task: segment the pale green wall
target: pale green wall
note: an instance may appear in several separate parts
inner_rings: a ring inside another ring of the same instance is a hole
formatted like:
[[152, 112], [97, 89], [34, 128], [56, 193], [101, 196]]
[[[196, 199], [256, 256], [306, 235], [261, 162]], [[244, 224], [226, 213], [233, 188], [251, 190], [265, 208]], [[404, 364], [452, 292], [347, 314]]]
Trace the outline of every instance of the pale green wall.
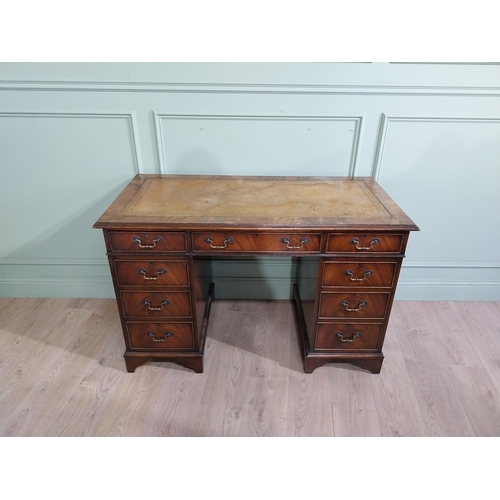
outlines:
[[[102, 234], [90, 227], [135, 173], [190, 173], [271, 175], [373, 175], [422, 230], [411, 236], [396, 298], [412, 300], [500, 300], [500, 65], [414, 64], [83, 64], [0, 63], [0, 230], [1, 238], [0, 293], [4, 296], [42, 296], [113, 297]], [[213, 264], [220, 297], [287, 297], [293, 268], [291, 260], [262, 259]]]

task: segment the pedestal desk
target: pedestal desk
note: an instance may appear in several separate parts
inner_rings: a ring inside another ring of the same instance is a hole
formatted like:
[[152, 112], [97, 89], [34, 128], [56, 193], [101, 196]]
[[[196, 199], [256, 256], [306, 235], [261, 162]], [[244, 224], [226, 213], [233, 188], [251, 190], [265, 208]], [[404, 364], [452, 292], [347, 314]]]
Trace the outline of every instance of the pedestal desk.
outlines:
[[380, 372], [383, 360], [382, 347], [409, 232], [419, 229], [372, 178], [302, 177], [255, 177], [176, 175], [137, 175], [93, 226], [103, 231], [126, 346], [125, 357], [127, 370], [131, 372], [147, 361], [172, 361], [199, 372], [203, 372], [203, 354], [211, 304], [216, 295], [210, 275], [210, 258], [217, 256], [228, 258], [271, 255], [292, 257], [298, 259], [315, 258], [318, 264], [315, 286], [311, 292], [298, 272], [293, 287], [293, 301], [305, 372], [309, 373], [325, 363], [336, 362], [352, 363], [376, 373]]

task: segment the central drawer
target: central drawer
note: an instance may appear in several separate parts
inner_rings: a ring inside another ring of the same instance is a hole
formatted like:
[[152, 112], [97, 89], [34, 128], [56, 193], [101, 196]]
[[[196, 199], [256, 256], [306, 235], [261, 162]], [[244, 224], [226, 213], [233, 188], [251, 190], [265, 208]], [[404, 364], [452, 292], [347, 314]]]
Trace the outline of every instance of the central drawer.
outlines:
[[193, 245], [193, 251], [198, 252], [208, 252], [212, 253], [219, 252], [285, 252], [318, 253], [320, 249], [321, 234], [299, 233], [248, 233], [228, 232], [229, 233], [218, 232], [192, 233]]
[[144, 323], [134, 322], [127, 322], [126, 325], [131, 348], [161, 350], [184, 349], [193, 349], [195, 345], [193, 327], [193, 323], [153, 322]]
[[140, 292], [120, 291], [120, 296], [124, 314], [127, 317], [190, 317], [191, 315], [190, 292], [173, 292], [169, 291], [153, 292], [148, 291]]
[[120, 260], [118, 259], [114, 261], [118, 285], [122, 286], [137, 285], [152, 287], [169, 286], [185, 286], [189, 285], [188, 265], [187, 260]]

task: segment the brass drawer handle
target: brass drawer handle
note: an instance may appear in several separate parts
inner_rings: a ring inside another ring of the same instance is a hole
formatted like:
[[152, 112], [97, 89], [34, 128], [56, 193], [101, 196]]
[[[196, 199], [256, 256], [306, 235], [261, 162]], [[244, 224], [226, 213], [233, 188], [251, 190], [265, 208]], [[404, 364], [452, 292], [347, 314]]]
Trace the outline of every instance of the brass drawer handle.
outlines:
[[307, 237], [300, 239], [300, 246], [291, 246], [289, 245], [290, 241], [288, 238], [282, 238], [280, 241], [285, 244], [286, 244], [286, 248], [291, 249], [302, 249], [304, 245], [309, 243], [310, 241], [311, 240]]
[[167, 340], [167, 338], [173, 335], [173, 332], [169, 331], [165, 332], [163, 338], [156, 338], [155, 333], [150, 331], [151, 332], [147, 332], [147, 335], [152, 338], [153, 341], [156, 342], [163, 342]]
[[336, 335], [339, 338], [341, 342], [349, 342], [351, 343], [361, 336], [361, 333], [359, 332], [355, 332], [351, 338], [344, 338], [343, 333], [341, 332], [337, 332]]
[[132, 242], [138, 243], [139, 248], [147, 249], [154, 248], [158, 242], [161, 242], [163, 238], [159, 236], [155, 237], [152, 241], [152, 244], [144, 244], [143, 246], [141, 238], [138, 236], [136, 236], [132, 238]]
[[352, 281], [358, 282], [363, 281], [373, 274], [373, 271], [369, 270], [365, 271], [362, 276], [361, 278], [353, 278], [353, 271], [349, 269], [348, 269], [344, 271], [344, 274], [348, 276], [351, 282]]
[[350, 308], [348, 302], [345, 300], [340, 302], [340, 305], [344, 307], [346, 311], [351, 312], [357, 312], [361, 310], [361, 308], [369, 304], [367, 302], [363, 300], [358, 303], [358, 307], [356, 308]]
[[208, 236], [210, 237], [206, 237], [205, 241], [210, 244], [210, 248], [215, 249], [223, 249], [227, 248], [228, 244], [232, 243], [233, 242], [233, 238], [231, 237], [226, 237], [223, 241], [224, 244], [222, 246], [214, 245], [213, 246], [213, 241], [212, 237]]
[[378, 238], [373, 238], [370, 243], [370, 247], [360, 247], [358, 238], [351, 238], [350, 243], [354, 245], [357, 250], [365, 251], [370, 250], [374, 247], [373, 246], [380, 243], [380, 239]]
[[147, 299], [143, 301], [143, 304], [147, 306], [147, 309], [151, 311], [158, 311], [162, 310], [164, 306], [169, 304], [169, 301], [166, 299], [162, 300], [159, 307], [151, 307], [151, 302]]
[[164, 269], [159, 269], [156, 274], [156, 276], [148, 276], [146, 275], [146, 271], [144, 268], [140, 268], [139, 270], [138, 268], [138, 273], [142, 275], [145, 280], [158, 280], [161, 276], [162, 274], [166, 274], [166, 270]]

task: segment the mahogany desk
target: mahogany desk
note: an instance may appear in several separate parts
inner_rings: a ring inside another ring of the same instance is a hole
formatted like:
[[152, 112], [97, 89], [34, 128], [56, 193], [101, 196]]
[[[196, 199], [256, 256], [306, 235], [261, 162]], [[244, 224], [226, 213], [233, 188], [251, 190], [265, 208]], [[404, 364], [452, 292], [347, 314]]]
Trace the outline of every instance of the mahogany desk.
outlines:
[[203, 354], [211, 304], [215, 297], [213, 283], [203, 266], [210, 257], [221, 256], [225, 258], [270, 255], [317, 258], [318, 268], [315, 292], [308, 300], [300, 300], [304, 288], [299, 275], [293, 286], [293, 300], [297, 327], [301, 341], [305, 372], [310, 373], [319, 366], [331, 362], [349, 362], [379, 374], [383, 360], [382, 347], [409, 232], [419, 229], [372, 178], [298, 177], [254, 177], [175, 175], [137, 175], [93, 226], [103, 230], [126, 345], [125, 358], [127, 370], [132, 372], [146, 361], [174, 361], [198, 372], [203, 372]]

